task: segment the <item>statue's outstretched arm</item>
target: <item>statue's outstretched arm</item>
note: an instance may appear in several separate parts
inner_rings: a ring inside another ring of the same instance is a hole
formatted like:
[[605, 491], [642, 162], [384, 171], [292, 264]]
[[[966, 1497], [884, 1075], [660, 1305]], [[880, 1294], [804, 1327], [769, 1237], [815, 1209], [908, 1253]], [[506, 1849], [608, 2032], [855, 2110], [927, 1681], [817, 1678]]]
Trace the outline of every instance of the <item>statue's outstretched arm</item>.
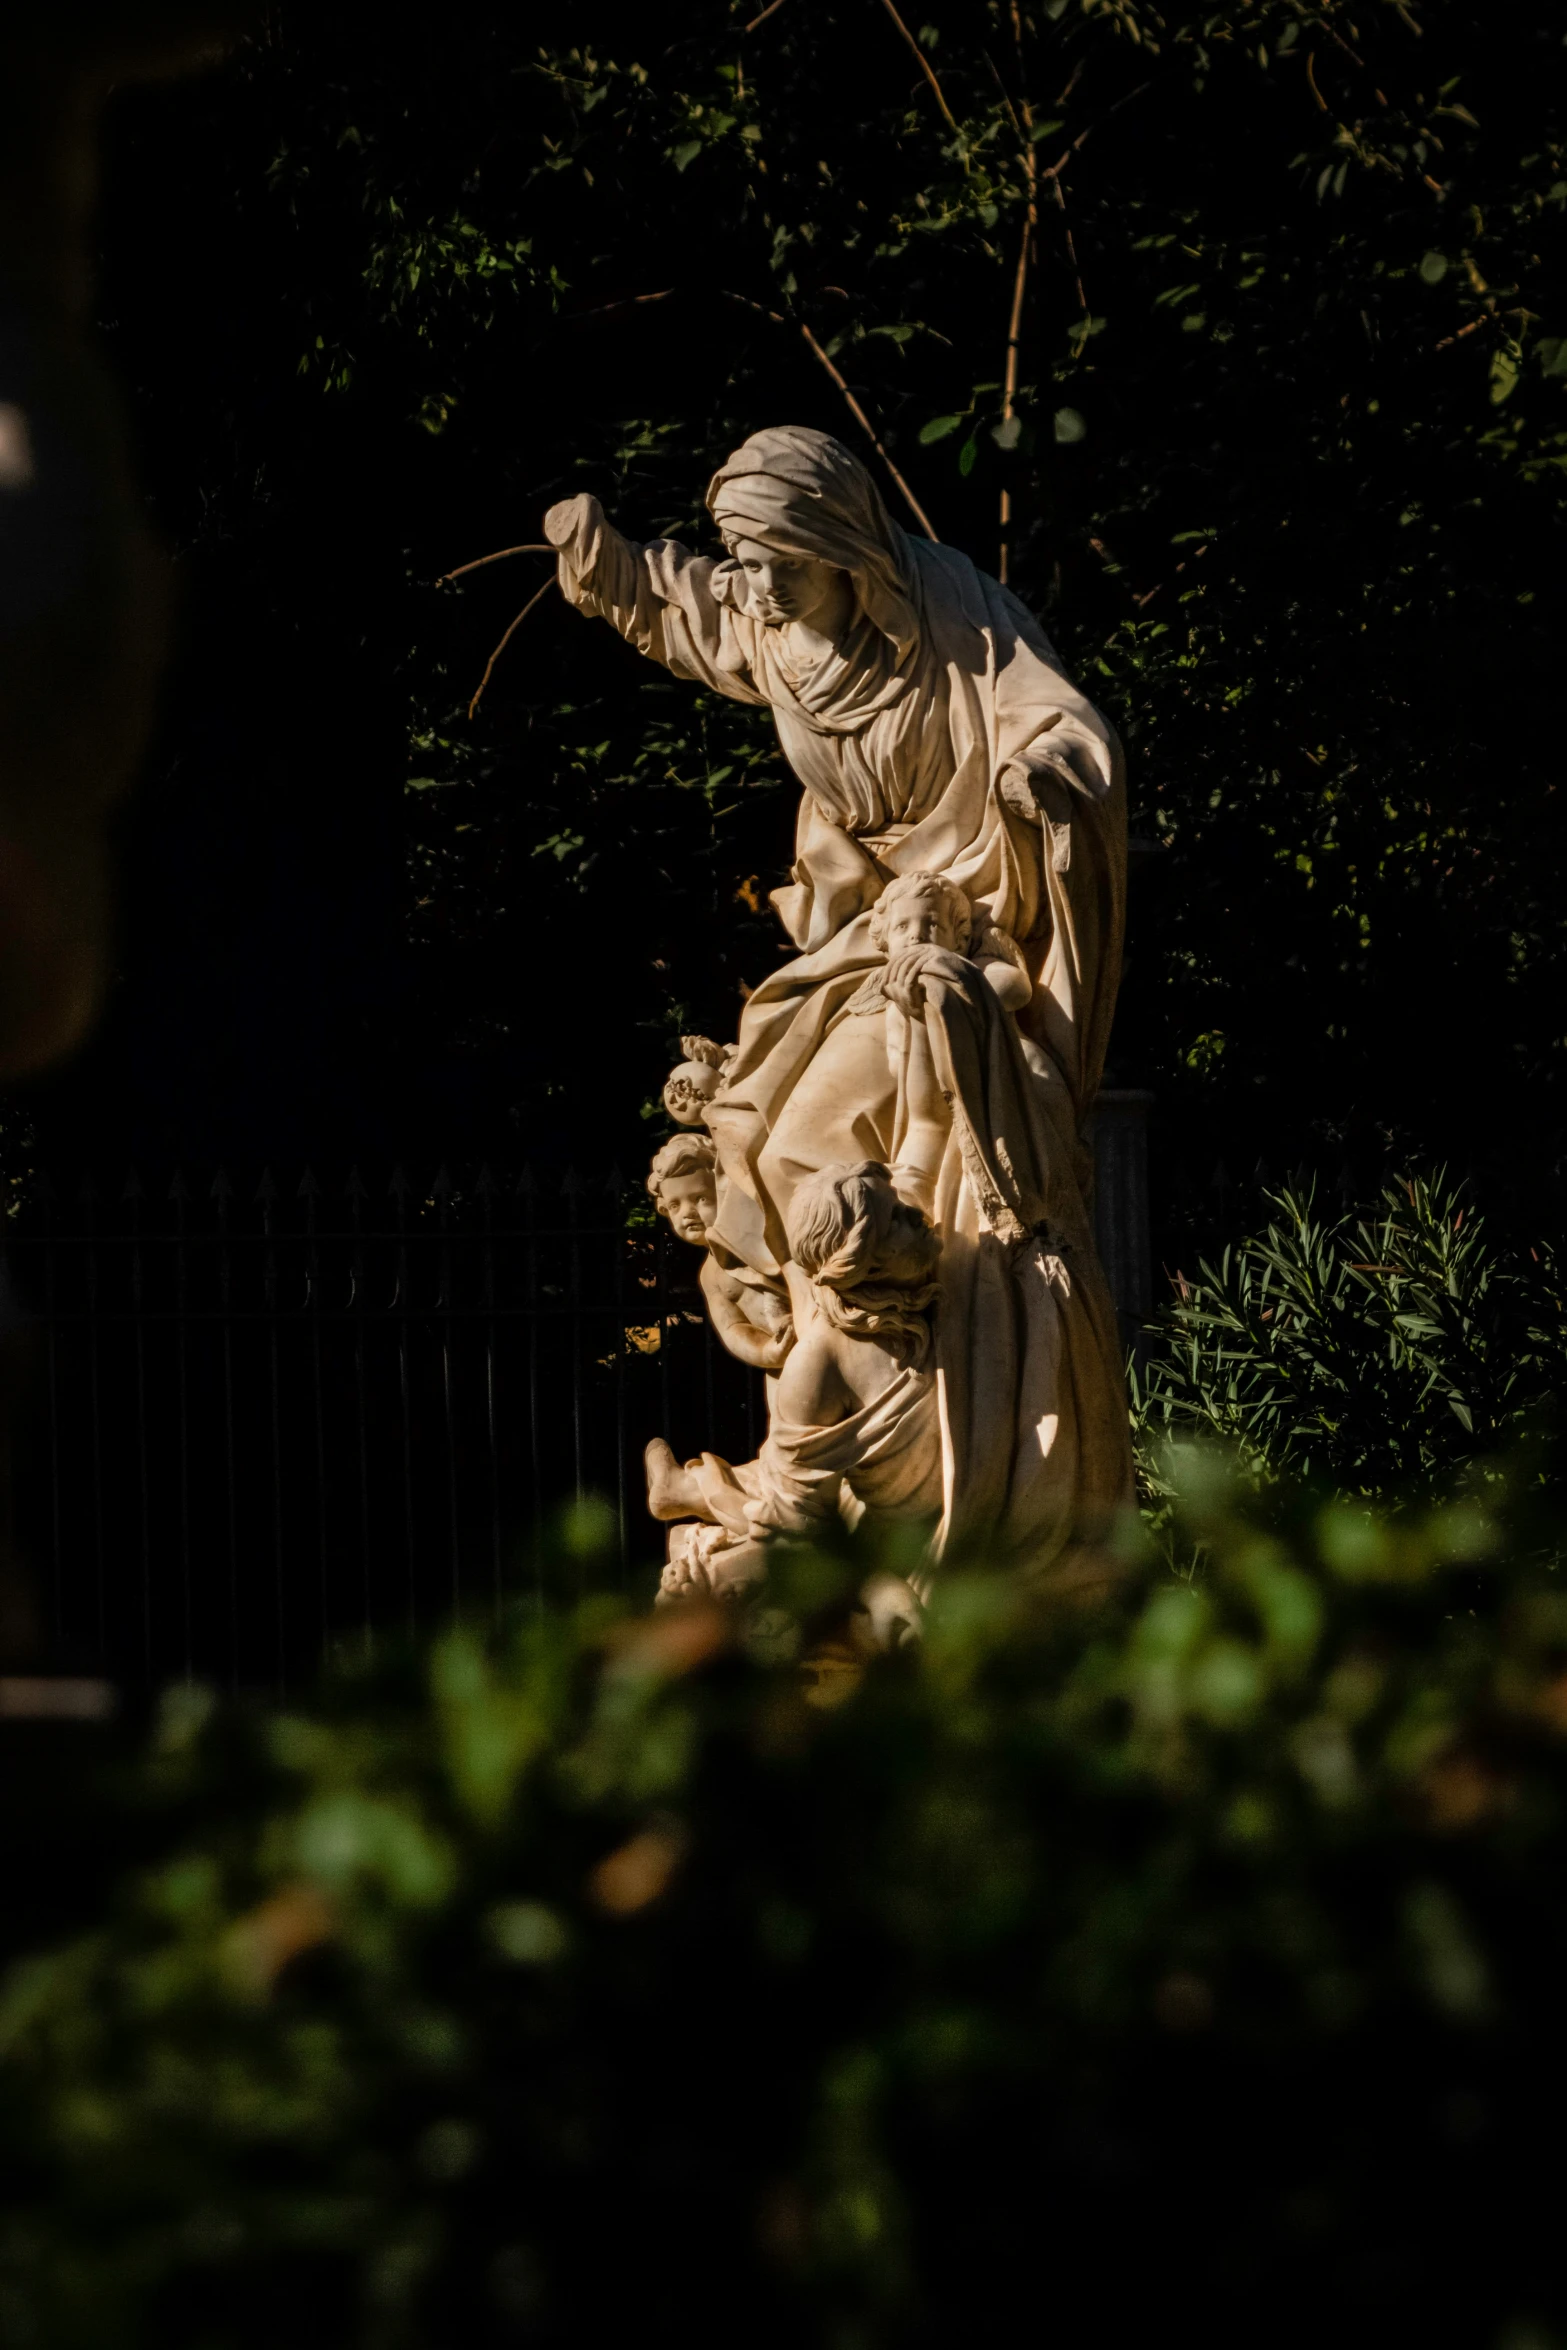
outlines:
[[715, 564], [673, 541], [633, 542], [614, 529], [597, 498], [585, 493], [552, 506], [544, 518], [544, 535], [557, 550], [559, 586], [567, 601], [588, 616], [605, 619], [640, 652], [673, 672], [737, 699], [759, 704], [766, 699], [751, 686], [744, 647], [733, 617], [712, 592]]

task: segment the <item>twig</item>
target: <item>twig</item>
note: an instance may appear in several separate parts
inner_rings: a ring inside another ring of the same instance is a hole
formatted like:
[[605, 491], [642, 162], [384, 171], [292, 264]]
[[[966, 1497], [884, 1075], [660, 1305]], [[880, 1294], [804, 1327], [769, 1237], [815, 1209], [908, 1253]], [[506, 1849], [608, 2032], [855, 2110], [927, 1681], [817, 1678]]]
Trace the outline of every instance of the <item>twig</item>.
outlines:
[[783, 0], [768, 0], [768, 5], [755, 17], [742, 28], [743, 32], [748, 34], [756, 29], [783, 4]]
[[1057, 177], [1052, 182], [1057, 204], [1063, 219], [1063, 231], [1068, 257], [1074, 273], [1074, 287], [1081, 314], [1087, 315], [1089, 308], [1067, 210], [1061, 179]]
[[[1020, 358], [1020, 349], [1029, 259], [1037, 234], [1038, 159], [1033, 137], [1034, 119], [1025, 88], [1020, 97], [1021, 120], [1015, 111], [1012, 116], [1020, 135], [1026, 191], [1026, 205], [1014, 283], [1003, 387], [1003, 422], [1014, 417]], [[997, 577], [1003, 586], [1008, 583], [1012, 505], [1010, 483], [1004, 483], [999, 494], [999, 537]], [[1022, 66], [1022, 28], [1019, 0], [1011, 0], [1010, 15], [1021, 75]]]
[[1094, 123], [1089, 125], [1073, 140], [1052, 165], [1039, 174], [1043, 180], [1055, 180], [1063, 170], [1073, 154], [1079, 151], [1089, 138], [1123, 108], [1145, 93], [1152, 85], [1149, 79], [1118, 100]]
[[1326, 112], [1330, 110], [1318, 87], [1314, 73], [1314, 52], [1308, 52], [1305, 59], [1306, 75], [1312, 93], [1321, 111]]
[[671, 297], [677, 289], [667, 288], [656, 292], [640, 294], [633, 297], [624, 297], [598, 307], [569, 315], [562, 323], [568, 325], [607, 315], [624, 308], [653, 304]]
[[472, 719], [493, 672], [496, 662], [517, 629], [541, 599], [556, 582], [553, 576], [545, 581], [514, 618], [491, 654], [478, 687], [468, 706], [468, 718]]
[[438, 578], [437, 584], [444, 584], [472, 570], [517, 554], [535, 552], [553, 554], [557, 551], [547, 543], [530, 543], [500, 550], [459, 566]]
[[[805, 322], [795, 321], [806, 344], [834, 382], [924, 531], [933, 543], [940, 543], [938, 534], [907, 481], [890, 456], [866, 413], [841, 372]], [[749, 298], [727, 291], [726, 298], [761, 315], [782, 326], [792, 323], [780, 314]]]
[[856, 418], [860, 423], [928, 538], [934, 543], [939, 543], [938, 534], [912, 489], [891, 457], [841, 372], [803, 320], [799, 329], [808, 346], [836, 384]]
[[946, 100], [940, 83], [926, 55], [910, 32], [892, 0], [883, 0], [883, 4], [902, 37], [910, 49], [930, 85], [943, 115], [956, 135], [961, 136], [958, 124]]
[[1432, 346], [1433, 354], [1456, 343], [1488, 325], [1499, 324], [1499, 317], [1487, 311]]

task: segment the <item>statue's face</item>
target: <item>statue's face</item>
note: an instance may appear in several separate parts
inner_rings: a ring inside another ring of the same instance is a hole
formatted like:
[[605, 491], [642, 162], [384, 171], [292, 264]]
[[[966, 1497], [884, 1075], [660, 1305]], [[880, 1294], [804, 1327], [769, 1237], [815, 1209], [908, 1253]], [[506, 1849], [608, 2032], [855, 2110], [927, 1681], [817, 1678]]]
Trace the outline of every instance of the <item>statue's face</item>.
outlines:
[[659, 1202], [675, 1233], [682, 1239], [695, 1245], [705, 1244], [708, 1227], [716, 1211], [716, 1185], [711, 1171], [695, 1170], [686, 1174], [663, 1178], [660, 1187]]
[[730, 542], [730, 554], [746, 576], [750, 612], [766, 625], [817, 621], [824, 626], [837, 624], [851, 595], [847, 574], [835, 566], [807, 558], [783, 555], [761, 543], [742, 538]]
[[916, 1284], [929, 1278], [939, 1258], [940, 1248], [939, 1237], [919, 1208], [900, 1201], [895, 1209], [878, 1264], [878, 1277], [900, 1283]]
[[947, 900], [937, 892], [921, 893], [902, 898], [886, 909], [880, 925], [888, 959], [917, 946], [934, 945], [955, 953], [961, 950], [952, 911]]

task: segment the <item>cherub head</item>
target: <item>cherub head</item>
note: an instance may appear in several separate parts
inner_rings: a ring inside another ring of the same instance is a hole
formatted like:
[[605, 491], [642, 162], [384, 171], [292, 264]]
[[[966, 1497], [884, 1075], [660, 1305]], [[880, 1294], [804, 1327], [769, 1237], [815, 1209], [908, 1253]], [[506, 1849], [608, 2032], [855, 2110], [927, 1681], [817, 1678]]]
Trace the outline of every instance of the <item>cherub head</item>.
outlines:
[[716, 1151], [713, 1142], [706, 1135], [683, 1134], [666, 1141], [654, 1156], [647, 1180], [648, 1190], [678, 1236], [694, 1245], [703, 1246], [717, 1206]]
[[871, 937], [876, 948], [889, 959], [910, 948], [923, 945], [938, 946], [961, 955], [968, 953], [974, 926], [973, 906], [964, 891], [942, 875], [923, 871], [902, 875], [890, 883], [871, 912]]
[[722, 1088], [725, 1066], [734, 1048], [725, 1048], [702, 1036], [681, 1036], [680, 1043], [685, 1059], [671, 1072], [663, 1088], [662, 1101], [667, 1112], [679, 1125], [702, 1126], [707, 1105]]
[[921, 1211], [899, 1199], [886, 1166], [876, 1162], [830, 1163], [800, 1183], [791, 1203], [787, 1227], [792, 1260], [812, 1282], [824, 1312], [837, 1327], [876, 1340], [903, 1359], [922, 1363], [929, 1341], [927, 1310], [935, 1298], [940, 1239]]

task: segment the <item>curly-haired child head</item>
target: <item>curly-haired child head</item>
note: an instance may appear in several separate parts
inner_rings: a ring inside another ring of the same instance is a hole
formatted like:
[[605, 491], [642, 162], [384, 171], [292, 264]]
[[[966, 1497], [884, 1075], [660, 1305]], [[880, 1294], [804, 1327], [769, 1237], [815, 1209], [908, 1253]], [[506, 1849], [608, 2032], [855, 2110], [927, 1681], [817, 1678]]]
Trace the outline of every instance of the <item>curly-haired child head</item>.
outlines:
[[[965, 892], [948, 878], [931, 872], [914, 872], [891, 881], [871, 912], [871, 937], [879, 953], [888, 954], [907, 944], [924, 943], [942, 945], [959, 954], [967, 953], [973, 928], [973, 908]], [[920, 914], [933, 913], [937, 935], [923, 940], [914, 935]]]
[[696, 1245], [705, 1245], [707, 1230], [716, 1208], [716, 1149], [706, 1134], [684, 1133], [671, 1138], [655, 1153], [647, 1180], [648, 1190], [678, 1236]]

